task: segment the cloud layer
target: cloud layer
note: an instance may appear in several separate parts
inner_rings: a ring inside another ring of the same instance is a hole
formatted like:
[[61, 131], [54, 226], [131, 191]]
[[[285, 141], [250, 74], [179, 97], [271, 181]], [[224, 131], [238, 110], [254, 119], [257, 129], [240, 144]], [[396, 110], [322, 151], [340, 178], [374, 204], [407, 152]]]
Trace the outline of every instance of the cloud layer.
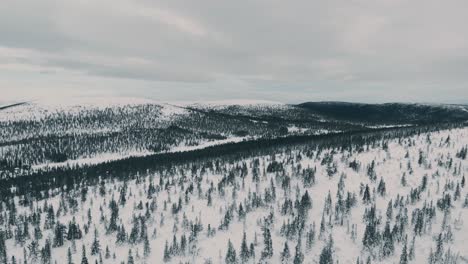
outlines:
[[468, 76], [468, 20], [466, 13], [468, 2], [464, 0], [390, 0], [268, 1], [260, 0], [238, 1], [190, 1], [110, 0], [52, 0], [30, 1], [6, 0], [0, 12], [0, 91], [4, 98], [58, 94], [113, 94], [156, 97], [162, 100], [188, 100], [236, 98], [255, 98], [289, 102], [312, 100], [345, 100], [371, 102], [394, 101], [431, 101], [468, 102]]

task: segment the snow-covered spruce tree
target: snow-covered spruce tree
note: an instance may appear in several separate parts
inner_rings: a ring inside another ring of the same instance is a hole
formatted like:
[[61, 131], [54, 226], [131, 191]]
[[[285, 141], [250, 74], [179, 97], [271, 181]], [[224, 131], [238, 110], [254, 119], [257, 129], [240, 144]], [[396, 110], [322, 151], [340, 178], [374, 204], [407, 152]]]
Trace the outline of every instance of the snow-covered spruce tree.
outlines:
[[50, 263], [52, 259], [51, 260], [52, 255], [51, 250], [51, 244], [49, 239], [46, 239], [45, 245], [44, 246], [41, 250], [41, 261], [43, 264]]
[[263, 233], [264, 248], [263, 249], [261, 253], [261, 258], [263, 259], [267, 259], [272, 257], [273, 255], [273, 246], [270, 229], [269, 228], [264, 226], [262, 229]]
[[289, 247], [287, 242], [285, 242], [283, 250], [281, 253], [281, 259], [282, 263], [289, 263], [291, 255], [290, 252]]
[[319, 264], [332, 264], [334, 263], [333, 256], [333, 240], [331, 236], [331, 234], [327, 243], [322, 250], [320, 254], [319, 260]]
[[101, 246], [98, 237], [98, 232], [96, 228], [94, 234], [94, 239], [91, 246], [91, 255], [98, 255], [101, 251]]
[[82, 253], [81, 264], [89, 264], [86, 254], [86, 250], [84, 244], [82, 247]]
[[135, 264], [133, 254], [132, 256], [132, 251], [130, 248], [128, 254], [127, 264]]
[[144, 238], [144, 256], [147, 257], [149, 256], [151, 252], [151, 248], [149, 242], [147, 234]]
[[54, 233], [53, 247], [60, 247], [64, 245], [65, 229], [66, 227], [59, 222], [57, 222], [55, 226]]
[[407, 238], [405, 238], [404, 241], [403, 247], [400, 257], [400, 262], [398, 263], [403, 264], [408, 264], [409, 260], [408, 259], [407, 240]]
[[244, 230], [243, 235], [243, 237], [241, 245], [240, 256], [239, 256], [242, 263], [247, 263], [248, 259], [250, 258], [250, 254], [246, 238], [246, 233]]
[[232, 243], [230, 239], [228, 242], [227, 250], [225, 258], [225, 263], [228, 264], [235, 264], [237, 263], [237, 259], [236, 252]]
[[165, 262], [169, 262], [171, 259], [171, 255], [168, 244], [168, 242], [166, 239], [164, 250], [163, 257], [163, 261]]
[[301, 241], [300, 236], [299, 238], [296, 245], [295, 250], [295, 254], [293, 259], [293, 263], [296, 264], [302, 264], [304, 260], [304, 254], [302, 252], [301, 245]]
[[73, 257], [72, 252], [70, 246], [67, 251], [67, 264], [73, 264]]

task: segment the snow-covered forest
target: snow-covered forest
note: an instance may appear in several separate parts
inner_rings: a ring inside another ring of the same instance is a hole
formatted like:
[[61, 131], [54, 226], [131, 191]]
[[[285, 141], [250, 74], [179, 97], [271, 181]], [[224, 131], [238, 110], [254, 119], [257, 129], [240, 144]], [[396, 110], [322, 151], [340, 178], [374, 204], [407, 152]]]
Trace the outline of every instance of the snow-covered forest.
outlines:
[[109, 175], [94, 175], [94, 181], [71, 179], [62, 185], [43, 189], [38, 192], [20, 193], [13, 184], [4, 192], [0, 206], [0, 263], [246, 263], [464, 263], [468, 261], [467, 239], [468, 227], [468, 194], [466, 187], [468, 129], [463, 127], [441, 127], [424, 130], [414, 129], [407, 133], [389, 132], [358, 140], [352, 136], [337, 143], [319, 144], [304, 143], [277, 147], [265, 152], [196, 159], [146, 170], [129, 172], [126, 177], [113, 177]]
[[190, 0], [0, 0], [0, 264], [468, 264], [468, 0], [316, 0], [280, 1]]

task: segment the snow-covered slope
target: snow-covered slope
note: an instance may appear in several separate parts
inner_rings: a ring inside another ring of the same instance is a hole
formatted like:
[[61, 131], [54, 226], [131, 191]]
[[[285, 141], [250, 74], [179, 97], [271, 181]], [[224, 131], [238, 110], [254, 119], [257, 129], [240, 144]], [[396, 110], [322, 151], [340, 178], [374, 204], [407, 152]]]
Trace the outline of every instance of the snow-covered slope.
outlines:
[[37, 120], [43, 119], [58, 114], [81, 115], [83, 111], [101, 110], [123, 108], [129, 108], [138, 106], [151, 105], [160, 107], [164, 118], [169, 118], [173, 115], [181, 115], [186, 113], [183, 108], [177, 107], [164, 103], [158, 102], [154, 100], [141, 98], [117, 97], [101, 98], [103, 97], [74, 97], [70, 98], [48, 99], [35, 100], [23, 103], [23, 104], [0, 111], [0, 121]]
[[[341, 103], [311, 103], [298, 106], [259, 100], [234, 100], [199, 102], [178, 102], [166, 103], [148, 99], [120, 97], [79, 97], [77, 98], [51, 98], [31, 101], [0, 108], [0, 164], [7, 164], [0, 168], [0, 174], [3, 169], [11, 170], [20, 167], [40, 167], [64, 164], [85, 164], [172, 151], [182, 148], [197, 148], [204, 146], [232, 142], [239, 138], [255, 139], [305, 135], [314, 135], [355, 130], [411, 126], [416, 119], [424, 122], [458, 122], [466, 112], [462, 111], [463, 106], [438, 106], [435, 117], [425, 110], [427, 106], [394, 104], [376, 105]], [[382, 115], [387, 118], [388, 123], [383, 121]]]
[[420, 134], [406, 138], [384, 139], [358, 143], [349, 148], [335, 147], [310, 148], [306, 146], [292, 150], [272, 152], [268, 155], [235, 160], [219, 158], [214, 162], [191, 163], [165, 169], [148, 175], [144, 174], [121, 181], [109, 178], [96, 186], [78, 185], [71, 189], [25, 205], [22, 198], [11, 200], [4, 206], [7, 220], [0, 222], [0, 230], [12, 233], [6, 240], [6, 256], [10, 261], [14, 255], [16, 262], [40, 263], [42, 260], [66, 264], [68, 256], [73, 263], [81, 263], [84, 256], [89, 263], [187, 263], [349, 263], [463, 263], [467, 259], [466, 242], [468, 238], [468, 195], [466, 188], [468, 129], [464, 128]]

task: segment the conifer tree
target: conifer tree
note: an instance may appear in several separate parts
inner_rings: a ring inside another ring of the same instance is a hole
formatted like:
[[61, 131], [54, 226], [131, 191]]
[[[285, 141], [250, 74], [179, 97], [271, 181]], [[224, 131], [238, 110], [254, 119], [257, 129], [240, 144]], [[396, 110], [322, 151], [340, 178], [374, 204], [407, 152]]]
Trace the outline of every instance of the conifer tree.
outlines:
[[383, 244], [382, 253], [384, 257], [391, 255], [394, 251], [394, 244], [393, 235], [391, 231], [390, 230], [390, 224], [387, 220], [387, 222], [385, 226], [384, 231], [382, 236], [383, 240]]
[[407, 264], [408, 262], [407, 244], [407, 239], [405, 239], [403, 246], [402, 252], [400, 256], [400, 262], [398, 263], [403, 264]]
[[368, 203], [371, 201], [370, 189], [368, 185], [366, 184], [363, 196], [363, 202], [367, 204]]
[[105, 259], [109, 259], [111, 257], [109, 248], [110, 247], [106, 246], [105, 255]]
[[67, 264], [73, 264], [73, 260], [71, 248], [69, 247], [67, 251]]
[[297, 243], [297, 244], [295, 248], [295, 253], [293, 261], [294, 264], [302, 264], [304, 260], [304, 256], [301, 249], [301, 241], [300, 236]]
[[95, 229], [94, 235], [94, 239], [91, 248], [91, 255], [95, 255], [99, 254], [101, 250], [100, 246], [100, 242], [99, 242], [97, 229]]
[[250, 256], [250, 254], [246, 239], [246, 233], [244, 230], [243, 235], [243, 237], [241, 245], [240, 258], [242, 262], [242, 263], [246, 263], [248, 260]]
[[264, 248], [261, 254], [261, 258], [264, 259], [265, 259], [269, 258], [273, 256], [273, 247], [271, 235], [270, 230], [268, 227], [263, 227], [263, 234], [264, 244]]
[[307, 250], [310, 250], [312, 247], [314, 243], [315, 239], [315, 232], [316, 234], [315, 227], [315, 222], [313, 222], [312, 226], [306, 236], [306, 244]]
[[84, 244], [82, 247], [82, 255], [81, 264], [89, 264], [88, 261], [86, 254], [86, 250]]
[[230, 239], [228, 242], [227, 254], [226, 252], [225, 263], [228, 264], [236, 264], [237, 262], [236, 252]]
[[51, 259], [51, 244], [49, 239], [46, 239], [45, 245], [44, 246], [41, 251], [41, 259], [42, 263], [47, 264], [45, 263], [50, 263]]
[[164, 262], [169, 262], [171, 258], [171, 255], [169, 249], [168, 242], [166, 239], [165, 245], [163, 259]]
[[130, 248], [129, 250], [127, 264], [134, 264], [134, 259], [132, 254], [132, 250]]
[[328, 242], [324, 247], [321, 252], [319, 259], [319, 264], [333, 264], [333, 241], [331, 236], [331, 234]]
[[110, 233], [114, 232], [118, 230], [117, 220], [119, 216], [119, 211], [118, 206], [116, 202], [113, 198], [109, 204], [109, 207], [111, 211], [111, 215], [108, 227], [107, 228], [107, 232]]
[[144, 239], [144, 256], [147, 257], [149, 256], [151, 252], [151, 248], [149, 242], [147, 234]]

